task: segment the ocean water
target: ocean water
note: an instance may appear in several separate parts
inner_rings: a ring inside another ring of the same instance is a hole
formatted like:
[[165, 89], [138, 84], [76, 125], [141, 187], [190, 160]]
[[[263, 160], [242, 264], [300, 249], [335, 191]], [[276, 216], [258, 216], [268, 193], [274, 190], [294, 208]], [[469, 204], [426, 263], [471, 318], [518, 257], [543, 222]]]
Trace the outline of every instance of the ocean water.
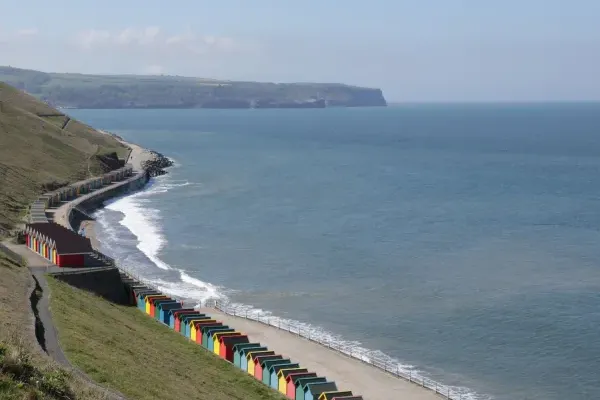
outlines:
[[257, 110], [69, 110], [74, 117], [172, 157], [177, 163], [168, 176], [157, 178], [142, 192], [113, 201], [97, 214], [99, 235], [105, 250], [140, 275], [173, 294], [197, 303], [210, 298], [223, 298], [307, 324], [324, 335], [385, 354], [403, 367], [462, 390], [465, 399], [600, 399], [600, 104], [554, 104], [546, 105], [412, 105], [378, 109]]

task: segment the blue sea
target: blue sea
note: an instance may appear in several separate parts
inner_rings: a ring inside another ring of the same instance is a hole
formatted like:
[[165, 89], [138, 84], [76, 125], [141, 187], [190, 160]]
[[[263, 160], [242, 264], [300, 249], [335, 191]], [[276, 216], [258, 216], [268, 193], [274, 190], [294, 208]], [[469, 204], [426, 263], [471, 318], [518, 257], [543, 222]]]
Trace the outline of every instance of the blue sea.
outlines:
[[69, 110], [74, 117], [174, 158], [176, 165], [167, 176], [154, 179], [145, 191], [113, 201], [97, 214], [97, 230], [104, 249], [145, 279], [196, 304], [211, 298], [225, 299], [308, 325], [318, 334], [384, 355], [405, 369], [434, 379], [464, 393], [464, 399], [600, 400], [600, 104], [489, 104], [485, 105], [404, 105], [382, 108], [287, 110]]

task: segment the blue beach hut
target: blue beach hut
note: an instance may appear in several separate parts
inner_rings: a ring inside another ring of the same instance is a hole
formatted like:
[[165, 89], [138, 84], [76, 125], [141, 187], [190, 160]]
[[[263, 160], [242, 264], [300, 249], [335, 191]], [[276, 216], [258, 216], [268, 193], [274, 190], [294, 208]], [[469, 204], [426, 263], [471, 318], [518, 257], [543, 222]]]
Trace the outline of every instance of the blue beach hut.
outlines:
[[322, 383], [308, 383], [304, 389], [304, 396], [301, 400], [318, 400], [321, 394], [325, 392], [334, 391], [338, 390], [336, 384], [333, 382], [330, 381]]
[[168, 325], [173, 329], [175, 329], [175, 312], [180, 311], [178, 312], [190, 311], [190, 312], [195, 310], [192, 308], [183, 308], [179, 309], [173, 309], [169, 310], [169, 321]]
[[327, 378], [323, 377], [316, 377], [312, 378], [303, 378], [296, 380], [295, 384], [296, 390], [295, 399], [300, 400], [304, 400], [304, 390], [306, 386], [307, 385], [311, 383], [325, 383], [327, 382]]
[[178, 301], [174, 303], [163, 303], [159, 304], [159, 319], [160, 321], [168, 326], [170, 326], [170, 313], [168, 313], [172, 310], [178, 310], [183, 308], [183, 305], [179, 302]]
[[[214, 346], [213, 335], [218, 332], [235, 332], [235, 329], [229, 327], [224, 325], [225, 326], [211, 328], [207, 330], [207, 343], [206, 347], [209, 351], [213, 352], [214, 350]], [[203, 334], [203, 338], [204, 340], [204, 336]]]
[[[196, 316], [190, 315], [186, 315], [182, 320], [182, 324], [185, 323], [185, 335], [187, 338], [191, 338], [191, 328], [190, 323], [191, 321], [195, 321], [206, 320], [211, 319], [211, 317], [204, 314], [201, 314]], [[183, 331], [184, 327], [181, 327], [182, 331]]]
[[283, 362], [285, 363], [271, 365], [269, 369], [270, 377], [270, 382], [269, 380], [270, 387], [276, 390], [279, 390], [279, 371], [285, 368], [299, 368], [299, 363]]
[[[249, 359], [248, 361], [248, 356], [254, 352], [257, 354], [264, 353], [274, 354], [274, 351], [269, 351], [265, 346], [261, 346], [263, 347], [255, 348], [245, 349], [240, 352], [240, 369], [247, 372], [249, 367], [248, 365]], [[254, 361], [249, 361], [252, 362]]]
[[164, 299], [166, 300], [158, 300], [154, 302], [155, 310], [155, 319], [159, 321], [164, 323], [164, 319], [161, 316], [161, 307], [164, 306], [173, 305], [181, 307], [181, 305], [179, 301], [172, 299], [168, 299], [170, 300]]
[[137, 293], [137, 304], [139, 309], [145, 312], [146, 307], [145, 305], [145, 301], [146, 295], [157, 295], [161, 294], [161, 293], [153, 289], [149, 289], [147, 290], [141, 291]]
[[243, 356], [245, 358], [245, 352], [242, 356], [242, 351], [245, 349], [261, 349], [264, 347], [265, 351], [266, 349], [267, 348], [263, 346], [262, 347], [260, 343], [238, 343], [233, 346], [234, 356], [233, 363], [236, 367], [241, 368], [241, 361]]
[[189, 331], [186, 331], [188, 324], [189, 318], [200, 318], [205, 317], [205, 314], [196, 311], [196, 312], [192, 313], [180, 314], [178, 318], [179, 318], [180, 322], [179, 327], [180, 325], [180, 333], [185, 336], [189, 338]]
[[271, 375], [270, 370], [271, 366], [279, 364], [289, 364], [291, 363], [290, 359], [286, 359], [280, 358], [282, 359], [263, 360], [261, 361], [262, 375], [262, 381], [265, 385], [270, 386], [271, 379]]

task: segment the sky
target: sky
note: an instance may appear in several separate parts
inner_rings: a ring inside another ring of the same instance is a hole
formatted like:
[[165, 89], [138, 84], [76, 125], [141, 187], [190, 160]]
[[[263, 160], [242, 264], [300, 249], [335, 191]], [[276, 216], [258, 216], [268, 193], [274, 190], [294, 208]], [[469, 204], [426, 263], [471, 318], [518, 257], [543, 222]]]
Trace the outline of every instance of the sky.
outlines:
[[170, 2], [150, 0], [52, 0], [0, 0], [0, 64], [45, 71], [112, 74], [164, 74], [235, 80], [279, 82], [332, 82], [382, 88], [387, 101], [408, 102], [569, 101], [600, 101], [600, 0], [410, 0], [179, 0]]

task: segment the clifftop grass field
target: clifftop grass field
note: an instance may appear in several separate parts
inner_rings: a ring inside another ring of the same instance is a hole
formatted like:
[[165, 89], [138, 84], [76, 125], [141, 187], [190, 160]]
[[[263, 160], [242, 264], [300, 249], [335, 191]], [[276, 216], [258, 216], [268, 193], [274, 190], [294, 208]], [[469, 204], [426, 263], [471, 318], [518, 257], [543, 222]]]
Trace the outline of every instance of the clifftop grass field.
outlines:
[[103, 134], [86, 125], [71, 119], [63, 113], [0, 81], [0, 238], [16, 225], [25, 214], [29, 204], [41, 193], [67, 183], [83, 179], [117, 167], [115, 155], [125, 159], [129, 150], [113, 138]]

